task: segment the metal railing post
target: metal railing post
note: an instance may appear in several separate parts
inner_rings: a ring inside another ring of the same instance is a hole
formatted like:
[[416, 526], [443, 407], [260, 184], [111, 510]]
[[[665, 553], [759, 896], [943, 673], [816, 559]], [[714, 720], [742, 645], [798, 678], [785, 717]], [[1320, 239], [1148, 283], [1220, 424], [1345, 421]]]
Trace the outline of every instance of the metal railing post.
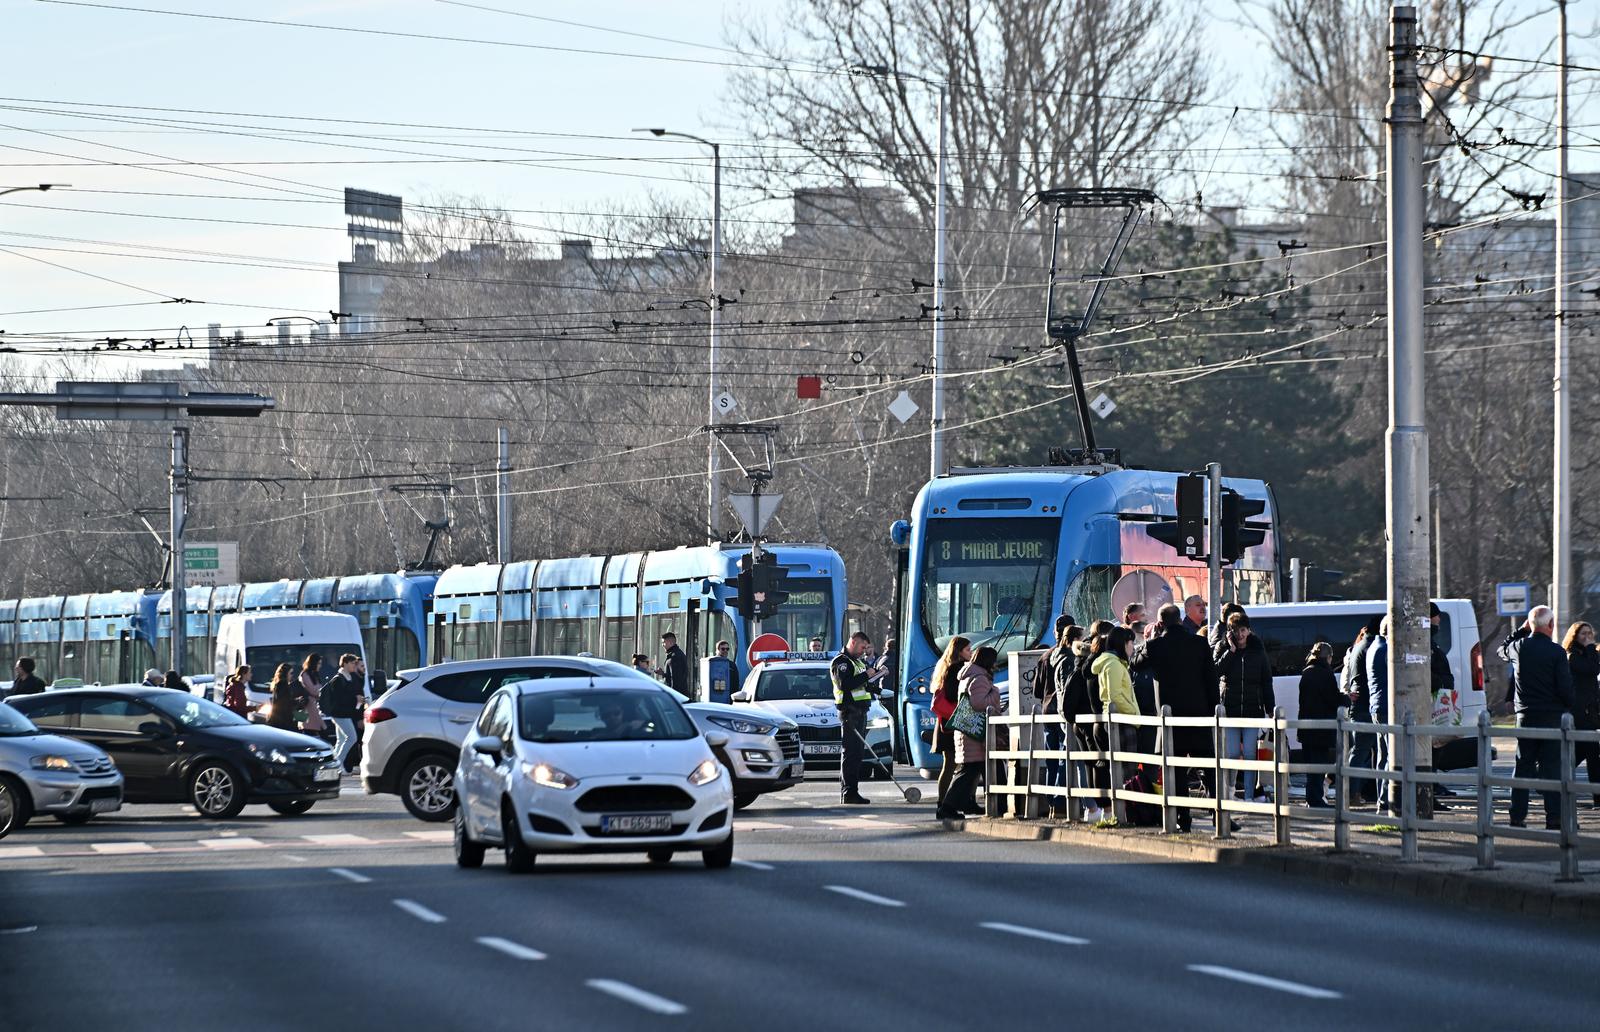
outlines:
[[1576, 776], [1574, 746], [1571, 736], [1574, 728], [1573, 714], [1565, 713], [1561, 716], [1560, 760], [1559, 775], [1561, 779], [1560, 810], [1560, 872], [1559, 881], [1573, 882], [1582, 880], [1579, 870], [1577, 844], [1576, 796], [1573, 790]]
[[1401, 761], [1400, 766], [1400, 779], [1401, 861], [1406, 862], [1417, 860], [1416, 799], [1413, 780], [1416, 770], [1412, 715], [1409, 708], [1403, 713], [1400, 736]]
[[1231, 775], [1231, 771], [1225, 771], [1222, 765], [1225, 751], [1225, 737], [1222, 723], [1225, 713], [1224, 705], [1219, 702], [1214, 711], [1213, 743], [1214, 747], [1214, 769], [1213, 790], [1215, 794], [1214, 829], [1214, 837], [1218, 839], [1227, 839], [1232, 834], [1229, 817], [1224, 808], [1224, 799], [1231, 796], [1231, 784], [1225, 784], [1225, 776]]
[[1113, 712], [1109, 701], [1104, 710], [1107, 732], [1109, 783], [1108, 787], [1112, 809], [1112, 815], [1117, 824], [1122, 825], [1126, 823], [1124, 804], [1119, 794], [1122, 782], [1121, 762], [1118, 758], [1120, 739], [1118, 727], [1113, 721]]
[[1020, 806], [1013, 802], [1016, 815], [1020, 820], [1038, 817], [1037, 806], [1039, 798], [1031, 791], [1034, 786], [1034, 755], [1036, 747], [1036, 738], [1041, 736], [1043, 728], [1038, 722], [1039, 714], [1029, 714], [1027, 758], [1024, 762], [1025, 768], [1022, 780], [1026, 793], [1022, 798]]
[[984, 730], [984, 739], [985, 757], [983, 763], [985, 791], [984, 817], [992, 818], [997, 816], [997, 807], [994, 778], [995, 762], [993, 758], [995, 735], [993, 721], [986, 719]]
[[1495, 857], [1492, 792], [1490, 782], [1492, 770], [1492, 755], [1490, 731], [1491, 725], [1489, 714], [1486, 708], [1479, 711], [1477, 722], [1477, 784], [1476, 813], [1477, 869], [1487, 870], [1495, 868]]
[[1349, 708], [1341, 705], [1336, 711], [1336, 735], [1335, 784], [1337, 792], [1334, 817], [1334, 852], [1346, 852], [1349, 848], [1349, 825], [1346, 804], [1350, 782], [1346, 763], [1350, 742], [1350, 733], [1347, 727]]
[[1171, 732], [1167, 722], [1171, 715], [1170, 705], [1162, 705], [1159, 712], [1161, 723], [1159, 730], [1161, 749], [1161, 777], [1162, 817], [1163, 831], [1166, 835], [1175, 833], [1177, 824], [1177, 813], [1170, 805], [1172, 775], [1170, 738]]
[[[1063, 744], [1069, 758], [1065, 761], [1064, 782], [1066, 790], [1065, 804], [1068, 824], [1075, 823], [1078, 819], [1073, 793], [1077, 772], [1077, 765], [1069, 756], [1077, 745], [1076, 730], [1076, 721], [1073, 714], [1062, 712], [1065, 719], [1065, 736]], [[1063, 699], [1062, 710], [1066, 711], [1066, 707]]]
[[1277, 845], [1290, 845], [1289, 783], [1290, 779], [1289, 769], [1288, 741], [1285, 713], [1282, 707], [1274, 707], [1273, 720], [1274, 791], [1273, 796], [1275, 841]]

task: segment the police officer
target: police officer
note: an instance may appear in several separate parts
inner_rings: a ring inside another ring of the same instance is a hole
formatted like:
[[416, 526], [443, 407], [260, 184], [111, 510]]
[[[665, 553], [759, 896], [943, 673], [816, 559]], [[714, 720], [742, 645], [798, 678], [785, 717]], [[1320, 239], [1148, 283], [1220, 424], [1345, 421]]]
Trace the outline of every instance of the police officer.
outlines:
[[849, 805], [866, 805], [871, 802], [859, 792], [867, 714], [874, 694], [873, 681], [882, 676], [883, 670], [870, 668], [865, 658], [870, 642], [869, 635], [858, 631], [851, 635], [845, 647], [830, 663], [830, 674], [835, 704], [838, 709], [842, 736], [842, 752], [840, 773], [841, 801]]

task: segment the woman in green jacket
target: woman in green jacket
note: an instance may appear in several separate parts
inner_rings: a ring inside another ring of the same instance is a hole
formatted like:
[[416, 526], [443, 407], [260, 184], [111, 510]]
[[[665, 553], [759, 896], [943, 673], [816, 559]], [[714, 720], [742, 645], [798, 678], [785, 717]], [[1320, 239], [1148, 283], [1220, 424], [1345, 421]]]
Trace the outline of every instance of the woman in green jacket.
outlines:
[[[1098, 682], [1100, 710], [1110, 709], [1113, 714], [1139, 715], [1140, 711], [1134, 692], [1129, 667], [1135, 635], [1128, 627], [1116, 626], [1103, 637], [1096, 639], [1090, 671]], [[1132, 752], [1137, 750], [1137, 726], [1116, 724], [1106, 728], [1102, 740], [1106, 749], [1123, 752]], [[1098, 807], [1089, 813], [1086, 819], [1097, 822], [1103, 816]]]

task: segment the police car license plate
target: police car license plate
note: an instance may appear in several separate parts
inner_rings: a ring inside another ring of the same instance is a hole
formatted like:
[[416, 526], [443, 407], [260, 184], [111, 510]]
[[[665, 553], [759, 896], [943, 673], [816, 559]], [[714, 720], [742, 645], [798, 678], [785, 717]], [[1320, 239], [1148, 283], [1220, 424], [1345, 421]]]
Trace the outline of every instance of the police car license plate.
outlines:
[[609, 815], [601, 818], [600, 831], [604, 834], [615, 834], [671, 832], [671, 814], [640, 814], [636, 815]]
[[341, 775], [341, 770], [335, 766], [333, 767], [322, 767], [317, 769], [314, 776], [315, 781], [319, 782], [338, 781]]
[[819, 744], [806, 744], [802, 746], [802, 754], [808, 756], [832, 756], [841, 754], [842, 746], [838, 743], [821, 743]]
[[100, 813], [114, 811], [120, 808], [121, 800], [113, 798], [97, 798], [90, 801], [90, 813]]

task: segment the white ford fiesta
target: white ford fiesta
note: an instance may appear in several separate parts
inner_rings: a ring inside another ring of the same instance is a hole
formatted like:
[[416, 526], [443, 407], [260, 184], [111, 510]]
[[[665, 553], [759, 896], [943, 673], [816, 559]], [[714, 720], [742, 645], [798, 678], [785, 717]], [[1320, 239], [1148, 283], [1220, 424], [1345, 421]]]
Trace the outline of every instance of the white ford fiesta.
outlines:
[[698, 851], [709, 868], [728, 868], [733, 852], [731, 777], [712, 755], [719, 736], [702, 734], [681, 704], [665, 690], [625, 677], [577, 677], [520, 681], [501, 688], [488, 698], [475, 726], [463, 744], [456, 773], [458, 804], [454, 828], [455, 854], [459, 867], [479, 868], [490, 845], [502, 849], [508, 871], [530, 871], [539, 853], [644, 852], [653, 863], [668, 863], [676, 852]]

